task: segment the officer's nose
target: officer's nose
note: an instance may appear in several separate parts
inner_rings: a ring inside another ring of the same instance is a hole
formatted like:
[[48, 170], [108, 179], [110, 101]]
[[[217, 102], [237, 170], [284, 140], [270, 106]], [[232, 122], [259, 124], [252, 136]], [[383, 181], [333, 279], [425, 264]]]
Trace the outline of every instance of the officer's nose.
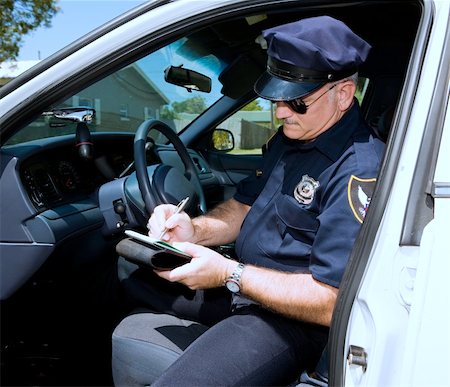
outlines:
[[276, 102], [276, 109], [275, 114], [278, 119], [284, 119], [292, 116], [293, 112], [294, 113], [289, 106], [285, 102], [279, 101], [281, 102]]

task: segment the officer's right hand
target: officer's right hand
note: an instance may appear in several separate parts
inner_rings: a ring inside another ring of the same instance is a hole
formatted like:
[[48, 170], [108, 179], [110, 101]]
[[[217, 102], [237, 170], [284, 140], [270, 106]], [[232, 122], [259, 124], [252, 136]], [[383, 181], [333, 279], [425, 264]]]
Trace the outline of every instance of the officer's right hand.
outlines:
[[[194, 228], [191, 220], [188, 214], [183, 211], [177, 214], [176, 215], [177, 206], [170, 204], [163, 204], [156, 207], [148, 222], [147, 227], [149, 231], [149, 235], [155, 238], [161, 239], [172, 243], [176, 241], [180, 242], [187, 241], [191, 241], [194, 235]], [[161, 233], [166, 230], [165, 234], [161, 238]]]

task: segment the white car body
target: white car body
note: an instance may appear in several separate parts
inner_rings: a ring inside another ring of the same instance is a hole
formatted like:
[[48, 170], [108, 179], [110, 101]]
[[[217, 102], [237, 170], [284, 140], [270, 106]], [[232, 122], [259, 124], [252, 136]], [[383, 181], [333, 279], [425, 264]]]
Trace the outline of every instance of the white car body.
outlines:
[[[449, 62], [449, 33], [450, 3], [446, 1], [426, 2], [428, 8], [423, 21], [428, 17], [433, 19], [429, 37], [423, 36], [423, 46], [417, 45], [416, 50], [423, 51], [423, 64], [418, 63], [422, 56], [418, 56], [415, 63], [410, 63], [410, 77], [419, 77], [417, 89], [408, 91], [415, 96], [411, 111], [397, 117], [396, 125], [405, 128], [402, 150], [393, 178], [388, 200], [383, 212], [360, 286], [357, 292], [346, 329], [345, 356], [349, 354], [351, 345], [363, 348], [366, 354], [366, 367], [348, 363], [345, 366], [345, 386], [450, 386], [450, 311], [449, 296], [450, 250], [448, 245], [450, 224], [450, 155]], [[415, 227], [413, 223], [419, 216], [419, 206], [412, 203], [416, 191], [429, 194], [433, 199], [432, 218], [425, 227], [418, 243], [401, 243], [409, 237], [401, 235], [409, 221], [409, 231]], [[432, 105], [436, 94], [444, 98], [441, 106]], [[444, 73], [437, 77], [439, 67], [444, 68]], [[424, 149], [429, 150], [430, 154], [424, 154]]]

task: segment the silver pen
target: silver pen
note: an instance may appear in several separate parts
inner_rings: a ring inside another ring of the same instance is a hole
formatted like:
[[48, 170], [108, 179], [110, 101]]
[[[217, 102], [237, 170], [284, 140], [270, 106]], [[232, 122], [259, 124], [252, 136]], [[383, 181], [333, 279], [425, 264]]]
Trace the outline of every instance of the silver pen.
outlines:
[[[185, 198], [179, 202], [174, 213], [170, 216], [172, 216], [179, 213], [184, 209], [186, 205], [189, 200], [189, 197], [187, 197]], [[167, 226], [161, 233], [159, 237], [160, 241], [162, 238], [168, 230]]]

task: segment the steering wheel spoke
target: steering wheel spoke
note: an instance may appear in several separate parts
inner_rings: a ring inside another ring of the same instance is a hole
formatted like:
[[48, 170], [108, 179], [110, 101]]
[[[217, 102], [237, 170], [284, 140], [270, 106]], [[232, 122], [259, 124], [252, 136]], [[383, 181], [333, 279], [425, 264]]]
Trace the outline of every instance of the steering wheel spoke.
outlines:
[[[175, 204], [188, 195], [190, 199], [187, 211], [191, 214], [206, 212], [206, 201], [200, 180], [197, 173], [196, 168], [186, 148], [176, 133], [168, 125], [161, 121], [157, 120], [147, 120], [140, 125], [135, 135], [134, 144], [134, 159], [137, 179], [140, 193], [145, 204], [145, 209], [148, 215], [152, 213], [154, 208], [158, 205], [164, 203], [170, 203]], [[146, 146], [148, 133], [153, 129], [157, 130], [167, 137], [174, 147], [185, 167], [185, 171], [181, 171], [174, 167], [164, 164], [159, 165], [148, 169], [146, 162]]]

